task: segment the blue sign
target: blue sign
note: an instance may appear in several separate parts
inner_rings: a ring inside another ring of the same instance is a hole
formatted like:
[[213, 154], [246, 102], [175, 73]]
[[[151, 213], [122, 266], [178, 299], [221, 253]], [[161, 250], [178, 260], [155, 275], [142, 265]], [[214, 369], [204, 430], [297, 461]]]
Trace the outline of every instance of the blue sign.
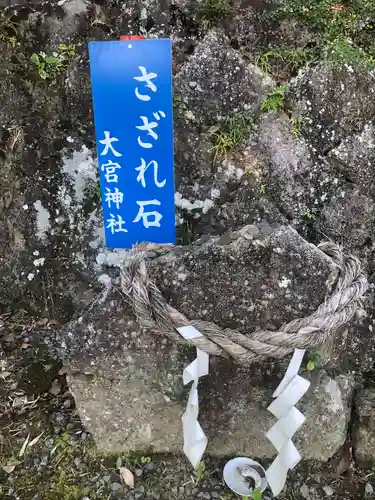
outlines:
[[106, 240], [107, 248], [129, 248], [137, 242], [175, 243], [174, 175], [173, 170], [172, 70], [171, 65], [171, 41], [166, 39], [152, 40], [89, 42], [89, 47], [97, 149]]

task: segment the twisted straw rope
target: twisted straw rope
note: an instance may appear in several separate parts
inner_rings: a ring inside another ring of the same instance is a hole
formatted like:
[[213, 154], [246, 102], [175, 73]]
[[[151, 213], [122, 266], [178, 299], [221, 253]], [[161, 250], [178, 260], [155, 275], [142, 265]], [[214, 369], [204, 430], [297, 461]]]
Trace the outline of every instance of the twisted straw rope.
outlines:
[[331, 258], [339, 273], [335, 289], [331, 296], [312, 314], [304, 318], [297, 319], [283, 325], [279, 331], [271, 331], [263, 330], [245, 335], [236, 330], [222, 329], [212, 322], [197, 320], [189, 320], [177, 310], [168, 304], [155, 284], [149, 279], [144, 255], [148, 249], [147, 245], [138, 245], [128, 252], [124, 262], [121, 278], [121, 289], [132, 307], [140, 326], [168, 336], [172, 341], [187, 343], [177, 331], [177, 327], [192, 325], [204, 336], [187, 342], [211, 355], [231, 357], [242, 365], [249, 365], [266, 357], [281, 358], [289, 354], [296, 348], [305, 349], [325, 343], [336, 329], [349, 322], [358, 311], [362, 309], [362, 299], [368, 288], [368, 281], [362, 270], [360, 261], [352, 255], [345, 255], [339, 247], [332, 243], [322, 243], [317, 247]]

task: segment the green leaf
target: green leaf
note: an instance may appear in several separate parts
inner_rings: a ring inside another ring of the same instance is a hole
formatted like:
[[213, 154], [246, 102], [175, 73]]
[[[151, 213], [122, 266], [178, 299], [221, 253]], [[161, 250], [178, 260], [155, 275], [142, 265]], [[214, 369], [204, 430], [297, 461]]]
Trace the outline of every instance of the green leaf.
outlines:
[[311, 361], [308, 361], [307, 366], [307, 370], [309, 371], [313, 371], [315, 368], [315, 362], [313, 360], [309, 360]]
[[202, 474], [203, 472], [204, 474], [205, 469], [205, 465], [204, 461], [201, 461], [198, 467], [198, 472]]
[[44, 80], [46, 80], [48, 76], [45, 70], [44, 69], [40, 69], [39, 74], [40, 78]]
[[30, 59], [32, 62], [38, 66], [40, 62], [39, 59], [38, 55], [35, 53], [33, 53]]
[[195, 473], [196, 478], [196, 484], [199, 484], [203, 478], [204, 477], [205, 469], [206, 469], [204, 461], [201, 461], [199, 464], [197, 469]]
[[45, 59], [46, 63], [50, 64], [54, 64], [58, 61], [57, 57], [51, 56], [47, 56]]
[[262, 494], [261, 490], [257, 490], [252, 493], [252, 499], [255, 500], [262, 500]]

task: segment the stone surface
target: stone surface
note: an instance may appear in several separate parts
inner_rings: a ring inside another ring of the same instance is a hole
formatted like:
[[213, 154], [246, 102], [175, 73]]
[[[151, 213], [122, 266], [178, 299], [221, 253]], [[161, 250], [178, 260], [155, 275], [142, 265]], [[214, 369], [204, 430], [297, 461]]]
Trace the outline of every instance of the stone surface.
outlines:
[[332, 177], [329, 166], [325, 158], [319, 155], [309, 143], [302, 138], [294, 136], [289, 118], [283, 113], [278, 117], [274, 112], [261, 115], [258, 131], [258, 144], [268, 169], [266, 180], [269, 194], [274, 197], [276, 204], [282, 212], [296, 219], [300, 218], [321, 203], [321, 197], [326, 198], [331, 189]]
[[237, 164], [241, 168], [246, 167], [240, 181], [232, 191], [227, 191], [223, 198], [219, 199], [212, 209], [195, 220], [193, 226], [195, 235], [205, 237], [208, 235], [215, 236], [223, 234], [228, 231], [239, 229], [245, 225], [258, 224], [264, 220], [268, 220], [275, 224], [284, 224], [288, 223], [287, 218], [282, 214], [276, 205], [264, 191], [268, 189], [263, 172], [264, 164], [250, 148], [244, 151], [243, 159], [237, 156], [232, 162], [229, 162], [231, 172], [235, 169]]
[[305, 314], [313, 307], [317, 307], [335, 274], [331, 266], [331, 261], [313, 246], [306, 243], [293, 229], [271, 225], [265, 221], [260, 224], [246, 227], [237, 232], [229, 232], [200, 246], [193, 247], [192, 251], [182, 249], [181, 256], [168, 255], [160, 260], [158, 265], [151, 268], [151, 275], [160, 289], [183, 314], [190, 318], [192, 307], [197, 318], [216, 322], [223, 327], [234, 327], [248, 333], [253, 329], [265, 325], [276, 328], [284, 322]]
[[372, 118], [375, 108], [374, 100], [370, 96], [375, 95], [375, 76], [374, 71], [363, 72], [355, 69], [349, 65], [344, 65], [342, 69], [322, 63], [317, 66], [301, 72], [292, 84], [291, 93], [295, 101], [294, 105], [304, 120], [303, 132], [306, 137], [316, 148], [320, 152], [324, 153], [337, 146], [345, 137], [358, 131]]
[[[74, 372], [67, 378], [84, 424], [93, 435], [99, 448], [111, 452], [130, 452], [136, 450], [142, 452], [181, 452], [182, 447], [181, 418], [186, 400], [183, 391], [181, 379], [182, 368], [188, 361], [176, 363], [174, 348], [167, 349], [163, 346], [166, 356], [161, 362], [157, 354], [161, 345], [150, 342], [149, 338], [140, 337], [135, 349], [130, 351], [125, 341], [121, 351], [112, 356], [105, 353], [95, 356], [95, 364], [88, 366], [86, 375]], [[201, 411], [199, 420], [209, 439], [208, 454], [221, 456], [239, 453], [259, 457], [272, 457], [275, 451], [263, 435], [274, 423], [274, 418], [265, 409], [272, 400], [272, 386], [268, 389], [255, 386], [249, 374], [234, 367], [213, 365], [210, 377], [203, 381], [200, 390]], [[350, 396], [351, 380], [344, 377], [335, 380], [322, 373], [315, 381], [299, 406], [308, 419], [296, 437], [296, 444], [304, 457], [327, 461], [345, 442], [350, 409]], [[116, 318], [115, 311], [111, 310], [104, 312], [101, 308], [102, 318], [106, 319], [112, 333], [120, 333], [116, 320], [111, 322], [108, 318]], [[99, 375], [97, 371], [104, 370], [106, 377]], [[149, 356], [141, 356], [147, 348]], [[225, 383], [219, 381], [223, 378], [226, 369]], [[109, 375], [109, 370], [115, 370], [115, 374]], [[121, 304], [115, 303], [116, 311]], [[168, 368], [174, 371], [168, 373]]]
[[[65, 338], [69, 354], [70, 373], [68, 380], [82, 419], [100, 447], [111, 451], [151, 450], [155, 452], [181, 452], [182, 440], [180, 419], [186, 403], [186, 389], [182, 387], [181, 375], [184, 367], [195, 354], [180, 349], [166, 340], [138, 330], [131, 313], [123, 301], [112, 297], [81, 318]], [[260, 227], [249, 226], [240, 231], [193, 246], [190, 250], [183, 247], [150, 262], [151, 273], [171, 303], [189, 317], [214, 321], [222, 327], [235, 327], [248, 333], [257, 326], [276, 328], [285, 321], [313, 310], [322, 301], [335, 273], [328, 258], [314, 247], [308, 244], [291, 229], [283, 227], [276, 229], [264, 222]], [[237, 453], [270, 458], [275, 452], [263, 435], [272, 425], [274, 417], [265, 410], [271, 401], [276, 379], [280, 377], [285, 368], [285, 363], [268, 363], [252, 367], [250, 372], [228, 360], [212, 358], [209, 376], [202, 379], [200, 386], [200, 421], [209, 439], [208, 453], [219, 456]], [[313, 377], [311, 390], [300, 403], [308, 422], [297, 438], [298, 445], [305, 457], [326, 460], [336, 452], [345, 440], [349, 413], [352, 381], [344, 376], [332, 379], [322, 372]]]
[[355, 403], [358, 416], [358, 422], [355, 442], [356, 458], [359, 464], [363, 465], [372, 466], [375, 461], [375, 392], [373, 388], [367, 388], [360, 392], [357, 397]]
[[329, 497], [333, 496], [334, 492], [333, 488], [329, 486], [325, 486], [324, 488], [323, 486], [323, 490], [326, 496]]
[[373, 234], [375, 210], [374, 200], [362, 193], [355, 185], [343, 182], [325, 203], [317, 220], [316, 226], [322, 233], [340, 244], [345, 243], [346, 248], [359, 256], [372, 258], [373, 248]]
[[365, 487], [365, 493], [367, 496], [371, 496], [373, 494], [374, 490], [373, 485], [372, 487], [371, 483], [367, 483]]
[[244, 111], [255, 113], [259, 111], [263, 99], [267, 93], [274, 85], [272, 79], [261, 71], [255, 66], [245, 61], [234, 49], [229, 46], [229, 41], [222, 31], [213, 30], [207, 34], [203, 41], [197, 46], [193, 54], [180, 70], [175, 79], [175, 86], [182, 101], [195, 116], [196, 120], [201, 124], [212, 125], [235, 112]]
[[341, 375], [333, 379], [328, 376], [323, 372], [319, 372], [312, 375], [312, 382], [307, 399], [303, 399], [299, 406], [306, 418], [306, 425], [302, 426], [299, 432], [298, 441], [303, 449], [309, 450], [309, 458], [313, 458], [319, 460], [327, 460], [337, 452], [347, 439], [347, 428], [351, 415], [353, 391], [355, 386], [353, 377]]
[[375, 321], [373, 313], [373, 297], [370, 290], [369, 297], [365, 304], [365, 315], [358, 319], [355, 324], [343, 327], [336, 334], [334, 343], [331, 347], [329, 355], [330, 362], [330, 366], [345, 372], [361, 374], [372, 371], [375, 361], [375, 343], [373, 334]]
[[357, 185], [365, 195], [375, 196], [375, 178], [374, 174], [375, 154], [374, 150], [375, 142], [375, 126], [371, 123], [367, 123], [360, 133], [348, 137], [343, 140], [338, 147], [331, 151], [331, 156], [338, 160], [340, 166], [346, 178]]

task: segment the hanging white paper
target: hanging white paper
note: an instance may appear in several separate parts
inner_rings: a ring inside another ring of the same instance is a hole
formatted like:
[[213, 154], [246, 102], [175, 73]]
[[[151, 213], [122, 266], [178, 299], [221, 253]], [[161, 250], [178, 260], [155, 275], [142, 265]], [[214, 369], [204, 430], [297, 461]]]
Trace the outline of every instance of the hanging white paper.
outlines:
[[266, 472], [266, 478], [275, 497], [283, 490], [287, 477], [288, 470], [293, 469], [301, 459], [301, 456], [293, 443], [291, 439], [306, 419], [303, 415], [294, 405], [299, 401], [309, 388], [310, 382], [299, 376], [298, 373], [305, 351], [306, 350], [296, 349], [283, 379], [276, 390], [274, 394], [275, 399], [268, 408], [271, 413], [279, 419], [268, 432], [266, 436], [277, 450], [278, 455]]
[[305, 353], [305, 349], [295, 349], [291, 360], [289, 364], [286, 372], [283, 378], [273, 395], [274, 398], [278, 397], [283, 391], [286, 387], [291, 381], [298, 373]]
[[303, 378], [298, 375], [296, 375], [292, 380], [286, 387], [282, 393], [271, 403], [268, 409], [273, 415], [279, 419], [286, 415], [291, 408], [299, 401], [309, 388], [310, 382]]
[[[184, 369], [183, 376], [183, 381], [184, 385], [193, 382], [191, 387], [187, 404], [186, 410], [182, 417], [184, 441], [184, 452], [194, 468], [197, 469], [207, 446], [207, 439], [198, 421], [199, 408], [198, 389], [198, 385], [199, 377], [208, 375], [209, 371], [209, 355], [197, 348], [197, 358], [189, 365]], [[178, 332], [187, 340], [195, 338], [202, 337], [202, 334], [192, 326], [177, 328]]]
[[266, 478], [274, 496], [278, 496], [283, 489], [284, 488], [287, 477], [288, 470], [293, 469], [302, 458], [296, 448], [290, 439], [288, 439], [284, 446], [272, 464], [266, 471]]

